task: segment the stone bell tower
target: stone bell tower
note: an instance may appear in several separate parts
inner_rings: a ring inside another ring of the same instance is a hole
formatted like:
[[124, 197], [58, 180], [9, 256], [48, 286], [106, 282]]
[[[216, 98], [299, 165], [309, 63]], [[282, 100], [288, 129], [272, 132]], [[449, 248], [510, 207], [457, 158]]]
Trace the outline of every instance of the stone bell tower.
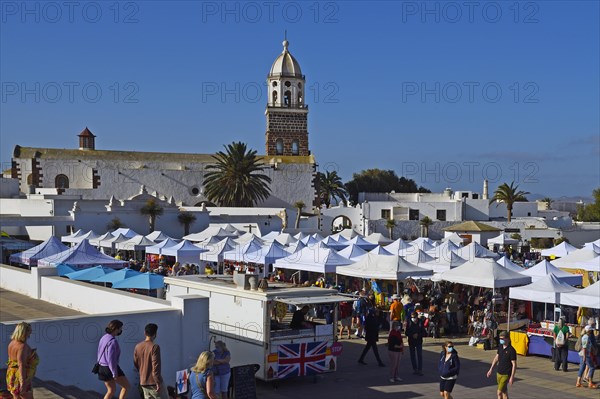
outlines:
[[305, 78], [301, 72], [300, 65], [288, 50], [289, 41], [283, 40], [283, 51], [274, 62], [267, 78], [268, 92], [268, 101], [265, 113], [267, 121], [266, 140], [266, 154], [272, 156], [280, 155], [285, 156], [309, 156], [307, 121], [308, 107], [305, 103]]

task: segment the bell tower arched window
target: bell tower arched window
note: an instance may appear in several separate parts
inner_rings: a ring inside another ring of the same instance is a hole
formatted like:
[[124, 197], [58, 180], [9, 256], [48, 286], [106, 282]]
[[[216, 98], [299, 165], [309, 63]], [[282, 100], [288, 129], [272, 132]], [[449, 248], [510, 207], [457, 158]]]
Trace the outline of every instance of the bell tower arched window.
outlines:
[[63, 174], [60, 174], [55, 177], [55, 188], [61, 189], [65, 189], [69, 188], [69, 180], [67, 176]]
[[276, 140], [276, 155], [283, 155], [284, 151], [284, 149], [283, 140], [280, 138]]
[[293, 140], [292, 145], [292, 155], [299, 155], [299, 144], [298, 140]]
[[284, 105], [288, 107], [291, 106], [291, 91], [287, 90], [284, 94]]

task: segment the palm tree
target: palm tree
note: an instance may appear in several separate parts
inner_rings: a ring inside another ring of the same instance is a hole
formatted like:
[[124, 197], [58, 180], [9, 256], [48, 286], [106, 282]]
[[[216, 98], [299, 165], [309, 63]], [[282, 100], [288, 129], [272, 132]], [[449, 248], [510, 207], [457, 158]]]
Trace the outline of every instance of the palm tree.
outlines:
[[396, 224], [395, 220], [393, 219], [387, 219], [386, 222], [385, 227], [388, 229], [389, 237], [392, 241], [393, 239], [393, 229], [395, 228]]
[[300, 219], [302, 211], [302, 210], [305, 206], [305, 203], [302, 201], [298, 201], [294, 203], [294, 206], [297, 210], [297, 212], [295, 224], [295, 229], [299, 229]]
[[116, 230], [122, 227], [124, 227], [124, 225], [118, 217], [114, 217], [107, 225], [107, 229], [110, 230]]
[[187, 236], [189, 233], [191, 223], [192, 224], [196, 221], [196, 217], [193, 213], [185, 211], [178, 213], [178, 220], [183, 226], [184, 224], [184, 236]]
[[140, 210], [140, 214], [149, 216], [149, 220], [150, 232], [153, 232], [155, 229], [155, 224], [156, 218], [162, 215], [164, 210], [161, 205], [157, 203], [155, 199], [148, 199], [145, 204]]
[[318, 196], [321, 202], [325, 204], [327, 208], [329, 208], [332, 200], [346, 201], [347, 191], [340, 177], [338, 175], [336, 170], [331, 172], [327, 171], [325, 174], [320, 172], [317, 173], [318, 192]]
[[421, 227], [422, 231], [422, 236], [427, 237], [429, 237], [429, 227], [434, 223], [432, 219], [431, 219], [427, 216], [425, 216], [425, 217], [421, 219], [419, 223]]
[[512, 218], [512, 211], [514, 202], [520, 202], [527, 201], [526, 195], [531, 193], [527, 192], [518, 190], [518, 186], [514, 186], [514, 180], [510, 185], [510, 186], [506, 183], [504, 183], [497, 188], [491, 200], [490, 199], [490, 204], [496, 201], [505, 203], [507, 208], [507, 212], [508, 222], [510, 222]]
[[553, 202], [552, 198], [546, 197], [540, 201], [546, 204], [546, 209], [551, 209], [551, 205]]
[[269, 197], [271, 180], [268, 176], [261, 173], [266, 167], [257, 158], [255, 150], [248, 150], [246, 144], [241, 142], [234, 142], [225, 146], [225, 152], [220, 151], [213, 156], [217, 163], [206, 166], [209, 171], [205, 176], [204, 185], [206, 189], [205, 194], [209, 201], [216, 203], [221, 206], [244, 207], [252, 207], [256, 202], [265, 200]]

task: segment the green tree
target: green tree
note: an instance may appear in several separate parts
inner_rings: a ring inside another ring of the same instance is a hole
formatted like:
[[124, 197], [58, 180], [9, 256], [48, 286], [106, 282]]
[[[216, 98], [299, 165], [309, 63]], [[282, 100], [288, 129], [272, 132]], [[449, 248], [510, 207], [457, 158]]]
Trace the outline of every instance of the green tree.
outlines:
[[596, 188], [598, 189], [593, 190], [594, 203], [578, 206], [577, 215], [577, 220], [585, 222], [600, 222], [600, 188]]
[[513, 239], [515, 239], [521, 241], [522, 237], [519, 233], [513, 233], [509, 236]]
[[178, 222], [184, 226], [184, 236], [186, 236], [189, 234], [190, 226], [195, 222], [197, 218], [196, 217], [193, 213], [187, 211], [183, 211], [178, 214]]
[[297, 209], [297, 213], [295, 223], [295, 229], [299, 229], [301, 215], [302, 211], [305, 206], [305, 203], [302, 201], [298, 201], [294, 203], [294, 207]]
[[554, 246], [561, 244], [563, 242], [569, 243], [569, 242], [568, 238], [564, 237], [565, 236], [554, 239], [553, 242]]
[[353, 179], [345, 185], [351, 201], [356, 204], [358, 201], [358, 196], [359, 192], [387, 193], [394, 191], [398, 193], [429, 193], [430, 191], [424, 187], [420, 187], [411, 179], [407, 179], [403, 177], [398, 177], [393, 170], [367, 169], [353, 175]]
[[253, 207], [257, 202], [266, 200], [269, 196], [271, 179], [266, 175], [262, 173], [266, 166], [262, 164], [256, 155], [256, 150], [247, 150], [247, 144], [240, 142], [234, 142], [225, 146], [225, 152], [220, 151], [212, 157], [217, 162], [206, 167], [210, 171], [206, 173], [204, 183], [206, 196], [209, 200], [222, 206], [241, 207]]
[[118, 217], [114, 217], [107, 225], [107, 230], [113, 230], [113, 231], [118, 229], [124, 227], [124, 225]]
[[145, 204], [140, 210], [140, 213], [149, 217], [149, 224], [150, 232], [153, 232], [155, 229], [155, 225], [156, 219], [162, 215], [164, 211], [163, 207], [157, 203], [155, 199], [148, 199]]
[[506, 183], [504, 183], [497, 188], [493, 196], [490, 201], [490, 205], [494, 202], [504, 202], [506, 205], [508, 222], [511, 222], [512, 216], [513, 204], [516, 202], [526, 202], [527, 198], [524, 196], [530, 193], [528, 192], [518, 190], [518, 186], [514, 186], [514, 180], [510, 185], [510, 186]]
[[393, 219], [388, 219], [387, 218], [385, 227], [388, 229], [389, 237], [392, 241], [393, 239], [393, 229], [395, 228], [396, 224], [395, 220]]
[[432, 219], [431, 219], [427, 216], [425, 216], [425, 217], [421, 219], [419, 223], [422, 229], [423, 236], [425, 237], [429, 237], [429, 227], [434, 223]]
[[346, 201], [347, 191], [340, 177], [338, 175], [336, 170], [331, 172], [327, 171], [325, 174], [320, 172], [317, 173], [317, 178], [318, 196], [321, 203], [325, 204], [327, 208], [330, 208], [332, 200]]

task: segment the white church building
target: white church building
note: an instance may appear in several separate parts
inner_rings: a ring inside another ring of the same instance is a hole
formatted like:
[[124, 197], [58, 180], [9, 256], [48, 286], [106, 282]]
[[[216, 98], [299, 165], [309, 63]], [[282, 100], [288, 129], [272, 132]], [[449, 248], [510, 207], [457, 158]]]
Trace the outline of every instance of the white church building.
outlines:
[[[107, 200], [113, 197], [119, 199], [131, 198], [138, 194], [141, 186], [155, 196], [183, 206], [197, 206], [208, 201], [204, 195], [203, 184], [207, 166], [216, 163], [212, 154], [196, 154], [97, 149], [96, 144], [96, 135], [86, 127], [78, 136], [80, 145], [74, 149], [42, 148], [16, 145], [13, 151], [10, 175], [6, 172], [4, 176], [18, 180], [21, 193], [27, 194], [48, 193], [48, 189], [53, 189], [58, 195], [79, 196], [84, 200]], [[283, 51], [275, 60], [267, 77], [269, 94], [265, 112], [266, 118], [266, 153], [258, 157], [268, 167], [262, 172], [271, 178], [271, 196], [256, 206], [294, 209], [293, 203], [303, 201], [308, 209], [316, 204], [316, 162], [308, 147], [308, 107], [305, 103], [305, 77], [302, 73], [298, 62], [288, 50], [289, 43], [286, 39], [283, 43]]]

